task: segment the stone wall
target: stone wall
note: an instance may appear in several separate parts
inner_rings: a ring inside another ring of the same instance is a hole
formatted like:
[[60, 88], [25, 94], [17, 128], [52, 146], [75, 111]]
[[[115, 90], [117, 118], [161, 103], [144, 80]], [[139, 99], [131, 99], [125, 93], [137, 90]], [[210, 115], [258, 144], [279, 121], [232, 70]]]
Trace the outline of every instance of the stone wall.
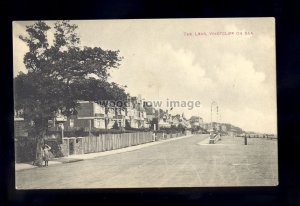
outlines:
[[61, 150], [64, 156], [68, 156], [69, 154], [69, 138], [63, 138], [63, 144], [59, 145], [61, 146]]
[[63, 138], [63, 144], [59, 145], [61, 146], [61, 150], [64, 156], [69, 156], [70, 154], [70, 143], [73, 142], [74, 144], [74, 153], [73, 153], [74, 155], [83, 154], [83, 138], [81, 137], [76, 137], [78, 138], [73, 137], [71, 138]]
[[25, 127], [25, 121], [23, 120], [19, 120], [21, 121], [14, 121], [14, 136], [17, 137], [21, 137], [28, 136], [28, 133]]
[[75, 143], [74, 147], [75, 145], [75, 154], [83, 154], [83, 138], [82, 137], [77, 137], [79, 138], [76, 138]]

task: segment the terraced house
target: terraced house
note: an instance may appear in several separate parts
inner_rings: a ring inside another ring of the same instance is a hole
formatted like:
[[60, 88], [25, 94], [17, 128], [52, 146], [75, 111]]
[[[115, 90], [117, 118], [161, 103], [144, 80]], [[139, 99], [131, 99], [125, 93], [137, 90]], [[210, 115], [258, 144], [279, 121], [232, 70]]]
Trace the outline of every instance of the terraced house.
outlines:
[[125, 127], [125, 121], [128, 121], [132, 128], [146, 128], [148, 124], [145, 110], [142, 104], [141, 98], [134, 97], [130, 97], [130, 102], [126, 108], [114, 107], [105, 107], [95, 102], [87, 101], [79, 101], [79, 106], [77, 110], [77, 115], [74, 115], [68, 118], [64, 125], [65, 129], [73, 129], [84, 128], [85, 130], [98, 129], [111, 129], [116, 122], [120, 128]]
[[100, 129], [105, 129], [106, 127], [106, 119], [107, 115], [105, 113], [105, 108], [98, 104], [94, 102], [86, 101], [79, 101], [79, 106], [77, 109], [77, 115], [74, 115], [70, 116], [64, 124], [65, 129], [85, 128], [83, 129], [88, 130], [95, 128]]
[[132, 128], [145, 128], [149, 127], [149, 125], [146, 112], [143, 106], [141, 97], [140, 95], [137, 97], [130, 97], [129, 100], [129, 104], [127, 105], [126, 112], [127, 116], [126, 119]]
[[198, 126], [202, 127], [203, 125], [203, 118], [202, 118], [198, 116], [191, 116], [189, 120], [189, 121], [191, 125], [191, 127], [198, 127]]

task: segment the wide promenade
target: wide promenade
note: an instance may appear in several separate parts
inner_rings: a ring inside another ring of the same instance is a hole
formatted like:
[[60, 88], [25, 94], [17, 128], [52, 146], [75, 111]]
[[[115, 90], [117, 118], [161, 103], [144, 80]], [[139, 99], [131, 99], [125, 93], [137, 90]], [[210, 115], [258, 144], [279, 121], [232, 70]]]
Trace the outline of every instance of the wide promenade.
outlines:
[[208, 135], [196, 135], [193, 136], [146, 147], [137, 150], [97, 157], [92, 159], [65, 164], [50, 165], [48, 168], [35, 168], [16, 172], [16, 185], [18, 189], [59, 188], [109, 188], [170, 187], [195, 187], [218, 186], [272, 186], [277, 185], [278, 174], [277, 167], [277, 141], [264, 139], [252, 138], [248, 139], [248, 145], [244, 145], [244, 138], [225, 136], [216, 144], [212, 145], [208, 144]]

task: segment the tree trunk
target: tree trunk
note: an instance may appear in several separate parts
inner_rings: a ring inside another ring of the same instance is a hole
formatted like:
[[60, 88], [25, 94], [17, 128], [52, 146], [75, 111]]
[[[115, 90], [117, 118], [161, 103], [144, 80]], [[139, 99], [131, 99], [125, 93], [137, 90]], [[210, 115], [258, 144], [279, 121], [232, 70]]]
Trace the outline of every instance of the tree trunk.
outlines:
[[38, 166], [42, 166], [43, 164], [43, 153], [42, 148], [44, 144], [44, 138], [45, 134], [46, 133], [42, 132], [41, 133], [37, 135], [36, 140], [36, 152], [35, 159], [33, 163], [33, 165]]

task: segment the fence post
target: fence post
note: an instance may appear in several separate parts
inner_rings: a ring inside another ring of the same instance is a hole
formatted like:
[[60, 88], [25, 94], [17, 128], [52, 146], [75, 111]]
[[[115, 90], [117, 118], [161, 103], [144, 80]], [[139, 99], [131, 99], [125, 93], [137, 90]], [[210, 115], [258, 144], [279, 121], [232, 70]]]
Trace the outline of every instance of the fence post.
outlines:
[[92, 152], [97, 152], [97, 148], [96, 150], [97, 146], [97, 137], [95, 136], [93, 136], [94, 141], [94, 145], [93, 149], [94, 151]]
[[97, 136], [93, 136], [93, 138], [95, 142], [94, 147], [94, 151], [92, 152], [97, 152], [97, 147], [98, 141], [97, 140]]
[[121, 138], [122, 144], [122, 148], [124, 148], [126, 144], [126, 133], [123, 133], [121, 137], [123, 138]]
[[124, 133], [123, 136], [123, 147], [126, 147], [127, 143], [127, 133]]
[[108, 141], [109, 145], [108, 150], [111, 150], [111, 146], [112, 134], [109, 134], [108, 139]]
[[115, 148], [115, 134], [112, 134], [112, 150], [116, 149]]
[[106, 137], [107, 145], [106, 151], [107, 149], [107, 151], [110, 150], [110, 143], [111, 135], [109, 134], [108, 133]]
[[120, 133], [119, 144], [120, 148], [122, 148], [122, 139], [123, 135], [121, 134]]
[[109, 134], [108, 133], [106, 137], [107, 145], [106, 151], [107, 149], [107, 151], [110, 150], [110, 143], [111, 135]]
[[88, 142], [87, 146], [87, 150], [89, 154], [90, 152], [90, 135], [86, 136], [88, 137], [87, 140], [88, 138], [87, 144]]
[[133, 145], [136, 145], [136, 133], [134, 133], [133, 135], [134, 139], [133, 137], [134, 142], [133, 140]]
[[101, 141], [100, 140], [100, 136], [98, 134], [97, 139], [98, 144], [97, 147], [97, 152], [101, 151], [100, 150]]
[[102, 150], [102, 141], [101, 134], [98, 135], [99, 141], [99, 145], [98, 152], [101, 152]]
[[95, 136], [96, 140], [96, 152], [98, 152], [99, 144], [99, 138], [98, 137], [100, 136]]
[[85, 153], [86, 149], [85, 148], [86, 146], [85, 141], [85, 137], [83, 137], [83, 153]]
[[117, 146], [118, 144], [117, 148], [119, 149], [120, 148], [121, 134], [118, 134], [117, 138], [118, 136], [117, 141], [118, 139], [117, 144], [118, 142]]
[[110, 150], [113, 150], [114, 145], [113, 147], [113, 142], [114, 138], [113, 140], [114, 134], [111, 134], [110, 143], [111, 143], [110, 148]]
[[105, 134], [101, 134], [102, 150], [103, 151], [105, 151], [105, 142], [104, 138]]
[[122, 134], [120, 134], [119, 137], [119, 148], [122, 148]]
[[120, 143], [120, 135], [122, 134], [118, 134], [117, 137], [117, 149], [121, 148], [119, 147]]
[[132, 145], [135, 145], [136, 139], [136, 134], [135, 133], [131, 136], [133, 136], [133, 140]]
[[140, 132], [139, 137], [139, 144], [143, 144], [143, 132]]
[[108, 139], [107, 141], [108, 137], [107, 139], [108, 135], [109, 134], [105, 134], [104, 139], [104, 151], [107, 151], [108, 149]]

